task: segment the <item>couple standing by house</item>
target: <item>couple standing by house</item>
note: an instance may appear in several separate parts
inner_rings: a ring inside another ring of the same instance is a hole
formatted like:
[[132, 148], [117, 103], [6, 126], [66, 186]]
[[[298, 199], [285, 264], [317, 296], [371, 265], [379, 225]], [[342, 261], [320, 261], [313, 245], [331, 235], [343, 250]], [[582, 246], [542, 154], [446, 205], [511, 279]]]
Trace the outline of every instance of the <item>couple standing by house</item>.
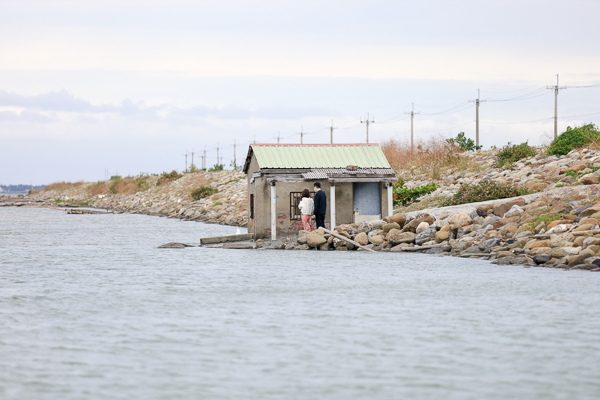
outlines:
[[304, 189], [302, 193], [302, 198], [298, 206], [301, 213], [304, 230], [311, 231], [311, 226], [310, 217], [314, 215], [316, 222], [316, 228], [325, 227], [324, 221], [326, 212], [326, 194], [321, 189], [321, 184], [317, 181], [314, 185], [314, 189], [315, 193], [314, 200], [310, 197], [310, 193], [308, 189]]

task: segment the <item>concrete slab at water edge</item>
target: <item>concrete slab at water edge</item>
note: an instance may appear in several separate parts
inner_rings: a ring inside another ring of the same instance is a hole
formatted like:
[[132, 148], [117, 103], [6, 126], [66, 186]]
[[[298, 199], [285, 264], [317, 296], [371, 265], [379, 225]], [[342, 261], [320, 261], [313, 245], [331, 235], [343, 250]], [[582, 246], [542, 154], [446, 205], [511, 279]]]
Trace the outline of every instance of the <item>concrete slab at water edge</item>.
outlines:
[[249, 240], [253, 240], [254, 236], [251, 232], [247, 234], [242, 234], [226, 235], [214, 237], [206, 238], [200, 238], [200, 244], [202, 245], [215, 244], [233, 242], [237, 242]]

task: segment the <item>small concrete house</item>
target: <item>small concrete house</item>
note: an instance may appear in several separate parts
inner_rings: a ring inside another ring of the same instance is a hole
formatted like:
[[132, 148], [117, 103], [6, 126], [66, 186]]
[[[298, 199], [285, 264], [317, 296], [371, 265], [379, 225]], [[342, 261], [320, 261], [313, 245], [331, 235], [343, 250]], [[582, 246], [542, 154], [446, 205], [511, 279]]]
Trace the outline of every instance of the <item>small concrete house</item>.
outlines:
[[312, 196], [314, 182], [320, 182], [327, 196], [327, 211], [325, 222], [327, 228], [333, 229], [336, 225], [382, 218], [393, 214], [393, 183], [397, 181], [394, 172], [378, 144], [252, 144], [249, 148], [244, 167], [248, 180], [248, 232], [254, 234], [256, 238], [276, 238], [278, 234], [288, 236], [302, 229], [301, 215], [297, 206], [300, 200], [303, 189], [309, 189]]

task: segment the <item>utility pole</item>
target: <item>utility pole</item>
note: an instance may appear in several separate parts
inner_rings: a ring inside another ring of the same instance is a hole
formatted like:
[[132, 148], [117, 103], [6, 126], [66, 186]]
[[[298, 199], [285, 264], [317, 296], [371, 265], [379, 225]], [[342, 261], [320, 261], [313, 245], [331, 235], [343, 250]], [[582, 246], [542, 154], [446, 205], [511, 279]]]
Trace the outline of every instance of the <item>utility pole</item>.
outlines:
[[219, 142], [217, 145], [216, 151], [217, 149], [217, 165], [220, 165], [219, 150]]
[[203, 158], [203, 169], [206, 169], [206, 146], [205, 146]]
[[366, 124], [366, 143], [369, 143], [369, 124], [374, 123], [375, 123], [374, 118], [371, 120], [369, 120], [369, 113], [368, 113], [366, 118], [363, 122], [362, 117], [360, 122]]
[[233, 147], [234, 151], [234, 169], [237, 169], [237, 165], [236, 152], [236, 141], [234, 138], [234, 143]]
[[330, 144], [333, 144], [333, 130], [338, 128], [336, 127], [333, 126], [333, 121], [332, 119], [331, 126], [329, 127], [330, 131]]
[[186, 172], [188, 168], [187, 167], [187, 158], [188, 154], [186, 149], [186, 153], [184, 154], [185, 158], [185, 170]]
[[558, 138], [557, 137], [557, 108], [558, 94], [559, 90], [568, 88], [565, 86], [560, 87], [559, 84], [559, 74], [556, 74], [557, 81], [555, 86], [547, 86], [547, 89], [554, 89], [555, 93], [555, 97], [554, 116], [554, 139]]
[[471, 100], [468, 101], [471, 102], [475, 102], [476, 106], [476, 146], [479, 146], [479, 108], [480, 102], [484, 102], [487, 100], [480, 100], [480, 91], [478, 88], [478, 94], [477, 99]]
[[411, 152], [413, 151], [414, 147], [414, 128], [413, 130], [414, 123], [413, 125], [414, 119], [414, 115], [416, 114], [420, 114], [420, 112], [414, 112], [414, 103], [411, 103], [412, 107], [412, 108], [411, 112], [404, 112], [404, 114], [410, 114], [411, 116]]
[[191, 156], [191, 165], [190, 167], [191, 169], [194, 165], [194, 151], [192, 151]]
[[278, 130], [277, 143], [278, 145], [280, 142], [280, 133]]
[[303, 125], [301, 128], [300, 136], [301, 140], [301, 144], [303, 144]]

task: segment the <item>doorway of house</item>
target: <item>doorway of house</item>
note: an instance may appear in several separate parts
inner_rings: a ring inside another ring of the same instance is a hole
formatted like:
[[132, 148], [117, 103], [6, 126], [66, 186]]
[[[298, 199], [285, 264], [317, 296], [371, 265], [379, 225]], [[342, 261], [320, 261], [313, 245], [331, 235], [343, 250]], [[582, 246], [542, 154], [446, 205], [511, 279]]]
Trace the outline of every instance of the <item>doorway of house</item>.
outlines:
[[358, 222], [369, 221], [381, 218], [381, 203], [380, 182], [356, 182], [353, 184], [354, 200], [354, 222]]

